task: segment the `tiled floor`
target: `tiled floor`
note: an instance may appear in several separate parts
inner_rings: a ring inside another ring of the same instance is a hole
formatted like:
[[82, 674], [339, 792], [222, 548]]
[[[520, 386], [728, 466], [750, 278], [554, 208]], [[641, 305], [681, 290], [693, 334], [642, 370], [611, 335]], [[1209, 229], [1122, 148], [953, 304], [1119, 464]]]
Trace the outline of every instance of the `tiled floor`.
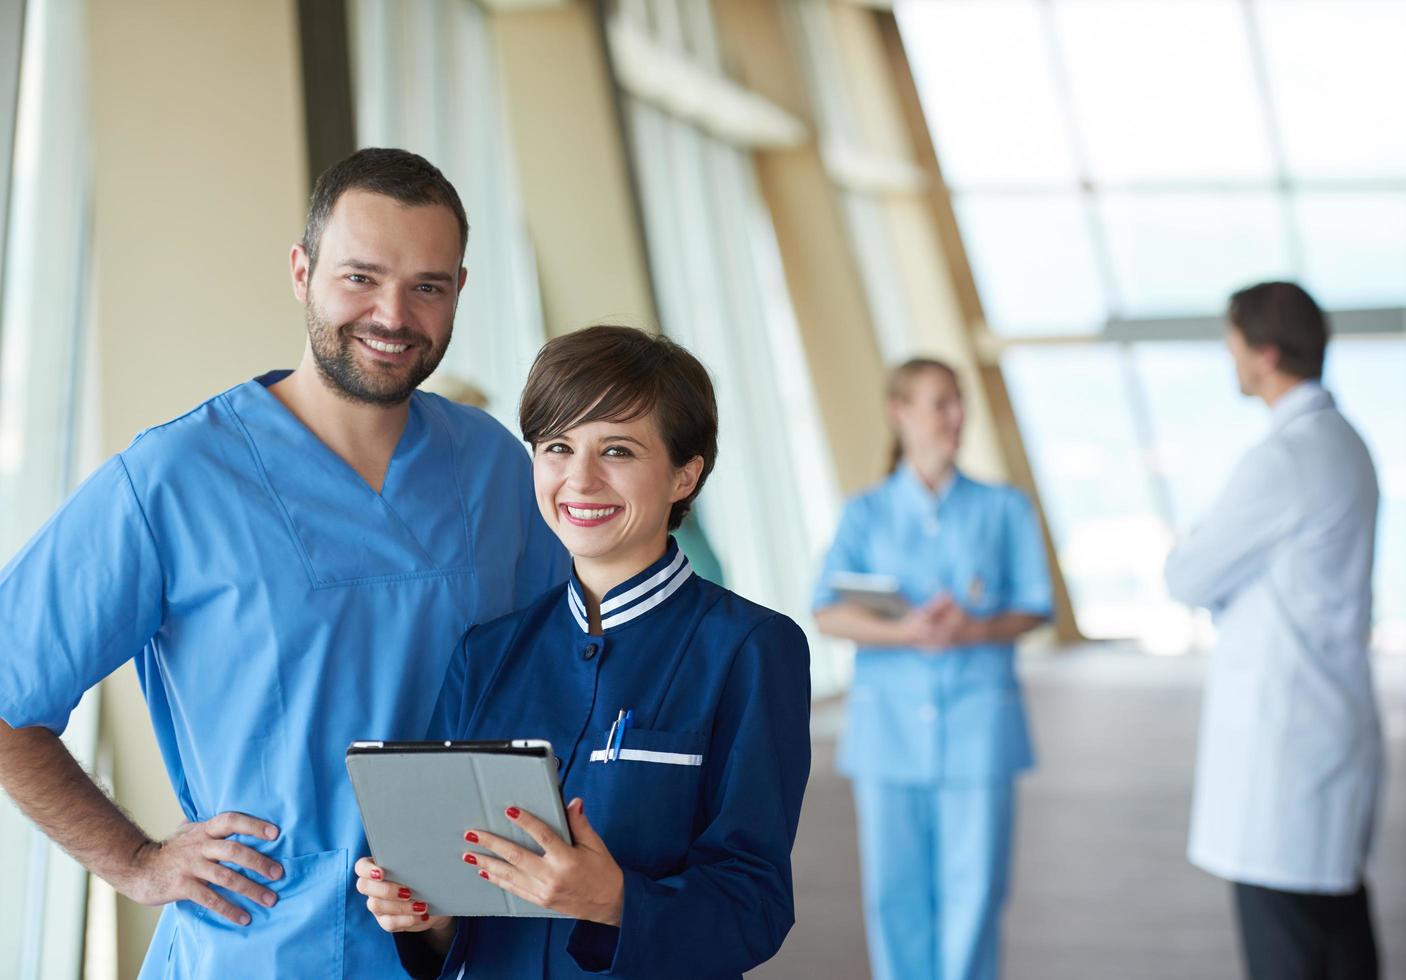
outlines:
[[[1156, 658], [1125, 651], [1093, 649], [1027, 660], [1023, 666], [1041, 766], [1022, 782], [1017, 867], [1006, 929], [1006, 980], [1233, 980], [1239, 976], [1227, 885], [1188, 866], [1183, 858], [1203, 663], [1193, 658]], [[857, 980], [868, 976], [858, 902], [853, 810], [847, 784], [833, 773], [833, 708], [817, 712], [815, 762], [795, 855], [798, 921], [780, 955], [750, 975], [761, 980]], [[1376, 920], [1388, 980], [1406, 980], [1406, 657], [1380, 661], [1377, 672], [1390, 753], [1387, 798], [1374, 861]]]

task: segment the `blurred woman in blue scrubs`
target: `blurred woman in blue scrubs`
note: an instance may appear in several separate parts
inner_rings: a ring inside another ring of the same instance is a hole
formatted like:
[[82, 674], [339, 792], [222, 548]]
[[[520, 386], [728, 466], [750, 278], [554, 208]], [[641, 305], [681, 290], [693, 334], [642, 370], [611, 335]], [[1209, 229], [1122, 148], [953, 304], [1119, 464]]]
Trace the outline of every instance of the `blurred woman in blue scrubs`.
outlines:
[[462, 869], [467, 886], [474, 876], [569, 918], [452, 919], [435, 915], [404, 886], [388, 880], [370, 857], [357, 862], [358, 887], [383, 929], [397, 933], [403, 964], [416, 977], [737, 977], [775, 954], [794, 920], [790, 856], [809, 767], [809, 658], [806, 638], [795, 622], [698, 577], [672, 538], [715, 463], [717, 410], [708, 373], [691, 354], [666, 339], [623, 327], [599, 326], [557, 338], [542, 348], [528, 380], [519, 413], [523, 435], [533, 448], [534, 483], [540, 512], [574, 558], [571, 579], [521, 611], [470, 631], [452, 664], [430, 737], [461, 739], [546, 738], [561, 761], [561, 784], [573, 845], [531, 814], [509, 806], [504, 813], [545, 850], [539, 857], [481, 827], [466, 827]]
[[[918, 359], [896, 368], [889, 385], [888, 416], [897, 438], [890, 477], [847, 502], [813, 602], [821, 631], [858, 643], [848, 722], [839, 750], [839, 769], [853, 780], [859, 825], [862, 885], [871, 966], [875, 980], [984, 980], [998, 976], [1000, 916], [1009, 874], [1016, 774], [1032, 765], [1032, 752], [1015, 668], [1013, 640], [1050, 616], [1051, 590], [1038, 524], [1028, 500], [1015, 488], [973, 481], [955, 467], [965, 415], [956, 373], [941, 361]], [[906, 613], [890, 619], [840, 584], [854, 574], [888, 578], [906, 604]]]

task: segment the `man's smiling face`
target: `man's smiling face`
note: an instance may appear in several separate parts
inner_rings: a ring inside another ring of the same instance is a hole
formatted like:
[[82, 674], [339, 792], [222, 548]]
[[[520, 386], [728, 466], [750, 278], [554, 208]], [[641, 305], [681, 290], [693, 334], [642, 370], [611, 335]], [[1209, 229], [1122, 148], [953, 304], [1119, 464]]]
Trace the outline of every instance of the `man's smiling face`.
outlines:
[[334, 391], [350, 400], [390, 406], [404, 401], [436, 369], [450, 341], [458, 293], [464, 283], [458, 222], [449, 208], [436, 204], [408, 206], [375, 192], [351, 189], [338, 199], [323, 230], [316, 263], [300, 281], [299, 298], [304, 302], [310, 343], [320, 376]]

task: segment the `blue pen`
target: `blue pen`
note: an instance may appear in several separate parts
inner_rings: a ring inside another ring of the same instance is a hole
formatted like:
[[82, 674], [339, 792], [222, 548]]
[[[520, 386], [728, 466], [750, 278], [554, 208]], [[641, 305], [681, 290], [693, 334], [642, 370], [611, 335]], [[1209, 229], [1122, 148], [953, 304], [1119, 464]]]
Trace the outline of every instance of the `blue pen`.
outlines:
[[618, 761], [625, 734], [632, 722], [633, 710], [621, 709], [615, 725], [613, 734], [607, 755], [608, 761]]

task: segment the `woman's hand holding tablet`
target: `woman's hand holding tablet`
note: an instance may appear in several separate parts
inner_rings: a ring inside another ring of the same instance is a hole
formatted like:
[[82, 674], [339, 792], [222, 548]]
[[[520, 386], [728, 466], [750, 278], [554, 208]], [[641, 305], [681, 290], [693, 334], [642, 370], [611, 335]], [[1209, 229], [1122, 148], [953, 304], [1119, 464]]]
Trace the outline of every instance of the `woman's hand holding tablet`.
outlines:
[[[411, 892], [424, 909], [369, 907], [377, 915], [562, 916], [505, 888], [492, 887], [473, 865], [490, 853], [466, 854], [467, 827], [485, 833], [491, 828], [496, 840], [507, 841], [522, 851], [536, 851], [541, 847], [509, 813], [528, 809], [569, 852], [572, 832], [560, 793], [557, 761], [549, 742], [542, 740], [502, 740], [405, 742], [357, 742], [348, 748], [347, 765], [362, 814], [374, 869], [398, 886], [392, 891], [378, 887], [362, 892], [372, 899], [405, 903], [401, 890]], [[414, 821], [406, 821], [406, 812], [416, 814]]]
[[[495, 856], [465, 851], [463, 861], [478, 868], [480, 878], [526, 901], [574, 919], [619, 926], [623, 909], [624, 880], [622, 871], [584, 815], [584, 802], [576, 797], [565, 809], [574, 845], [564, 840], [545, 822], [518, 807], [507, 807], [504, 814], [518, 825], [544, 850], [542, 855], [535, 854], [518, 844], [481, 829], [468, 829], [463, 840], [492, 852]], [[447, 949], [454, 931], [453, 917], [429, 915], [426, 903], [417, 899], [410, 888], [397, 882], [384, 880], [383, 870], [369, 857], [362, 857], [355, 865], [358, 892], [367, 896], [367, 905], [382, 929], [388, 932], [427, 932], [433, 945], [441, 950]]]
[[574, 845], [567, 842], [533, 814], [515, 807], [506, 808], [505, 815], [516, 823], [544, 850], [540, 857], [517, 844], [481, 829], [469, 829], [464, 840], [492, 851], [497, 858], [465, 852], [464, 861], [479, 866], [480, 877], [522, 899], [574, 919], [619, 926], [623, 909], [624, 881], [623, 872], [585, 816], [583, 799], [575, 798], [566, 806], [566, 815]]
[[385, 880], [382, 869], [369, 857], [363, 857], [356, 862], [357, 890], [367, 897], [367, 906], [382, 929], [388, 932], [427, 932], [432, 943], [442, 951], [447, 949], [452, 938], [454, 929], [453, 918], [449, 916], [432, 916], [428, 914], [426, 903], [417, 899], [410, 888], [399, 883]]

